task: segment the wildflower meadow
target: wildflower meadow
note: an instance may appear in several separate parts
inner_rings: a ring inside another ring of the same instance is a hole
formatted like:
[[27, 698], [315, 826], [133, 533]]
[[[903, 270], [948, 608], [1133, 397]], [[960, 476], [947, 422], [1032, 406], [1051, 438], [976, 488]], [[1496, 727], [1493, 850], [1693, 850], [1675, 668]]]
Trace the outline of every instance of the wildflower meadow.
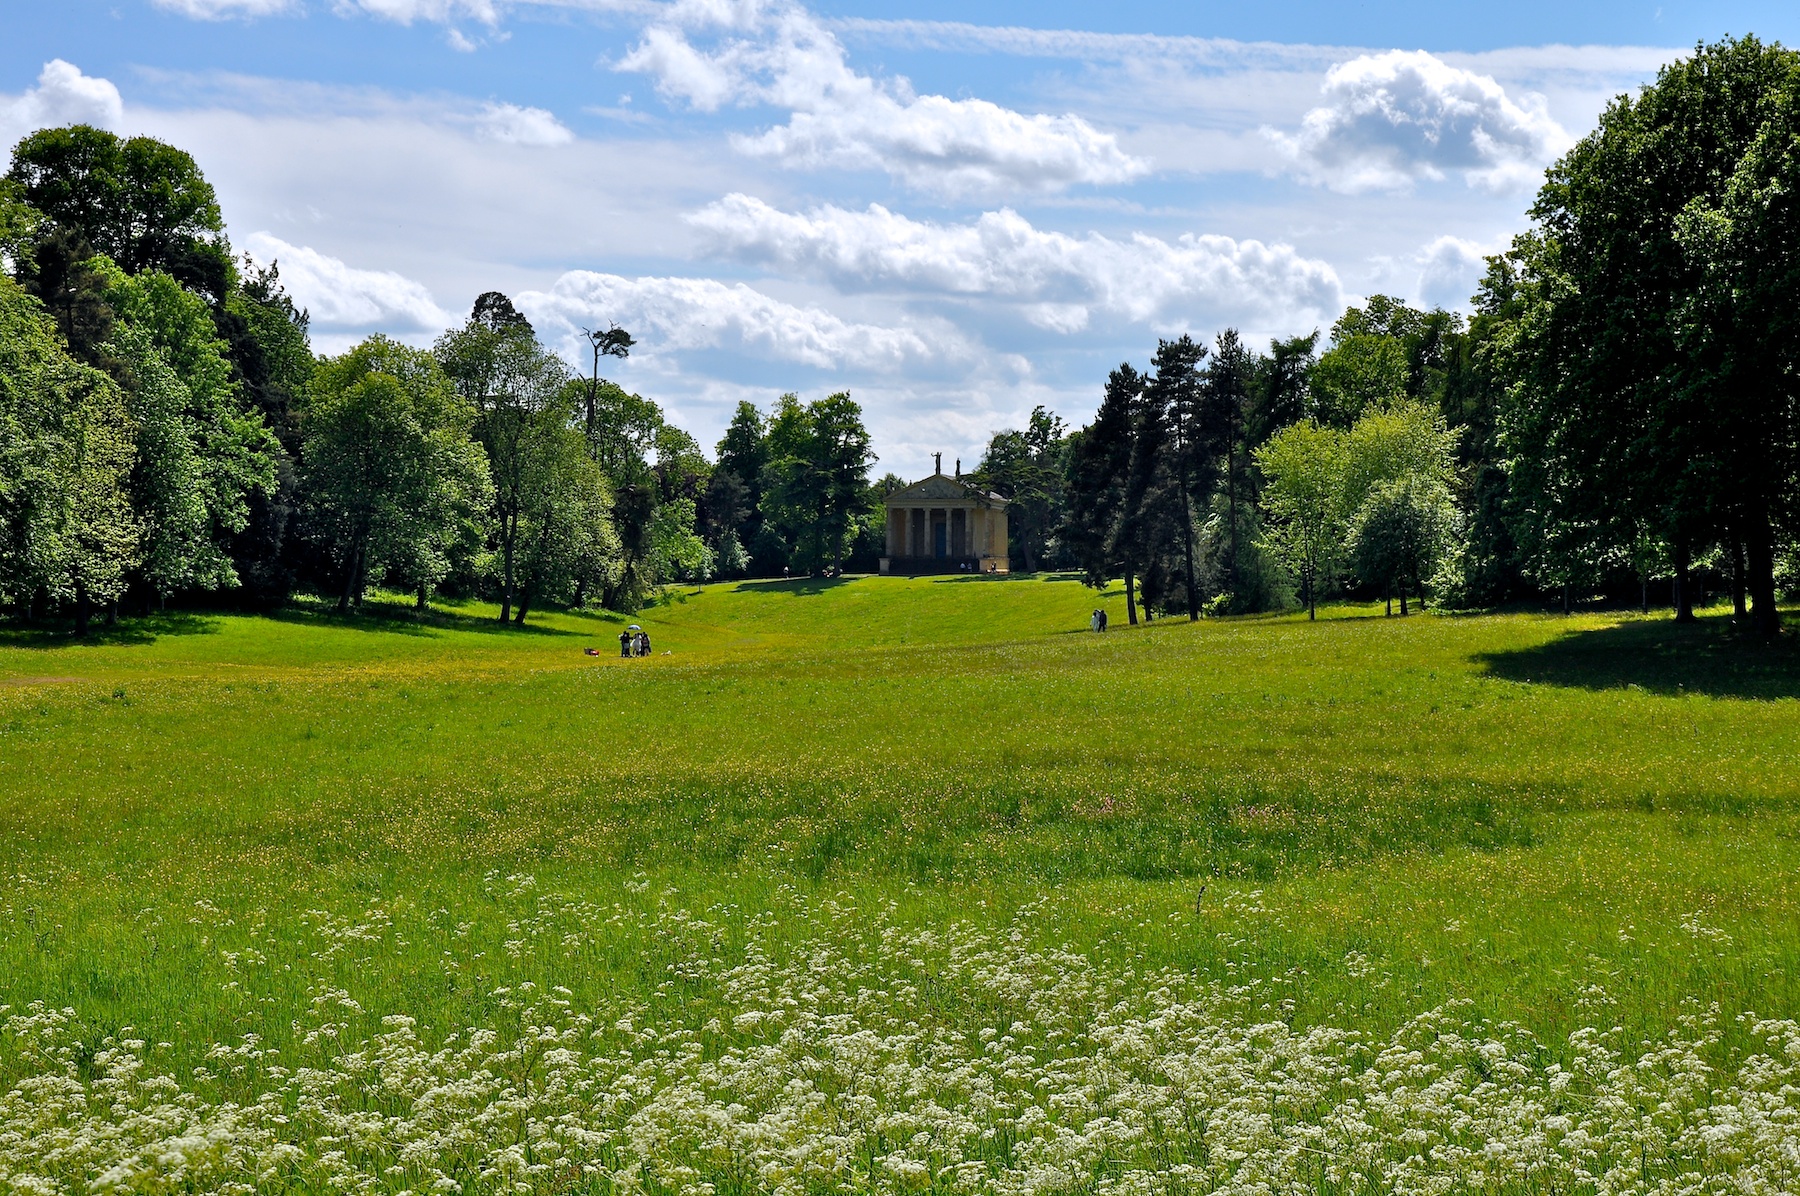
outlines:
[[501, 633], [454, 605], [417, 619], [398, 604], [346, 619], [303, 605], [280, 617], [165, 615], [79, 644], [18, 630], [0, 645], [0, 824], [9, 847], [0, 899], [0, 1192], [228, 1192], [1779, 1193], [1800, 1189], [1800, 822], [1794, 815], [1800, 674], [1785, 649], [1743, 645], [1714, 617], [1691, 629], [1617, 614], [1380, 617], [1379, 607], [1081, 634], [1095, 594], [1072, 580], [868, 580], [694, 588], [639, 616], [667, 657], [587, 657], [620, 622], [552, 611], [536, 633]]

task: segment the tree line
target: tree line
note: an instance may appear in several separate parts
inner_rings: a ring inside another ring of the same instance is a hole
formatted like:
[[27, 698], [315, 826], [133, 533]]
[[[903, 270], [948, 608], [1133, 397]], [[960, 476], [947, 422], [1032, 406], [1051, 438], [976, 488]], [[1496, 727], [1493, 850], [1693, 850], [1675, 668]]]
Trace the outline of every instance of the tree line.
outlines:
[[[1321, 331], [1252, 348], [1235, 332], [1160, 340], [1144, 369], [1124, 362], [1108, 376], [1094, 420], [1076, 430], [1045, 409], [991, 439], [971, 480], [1008, 498], [1014, 567], [1075, 570], [1096, 585], [1124, 579], [1130, 618], [1282, 609], [1342, 593], [1462, 606], [1666, 595], [1680, 620], [1708, 593], [1729, 594], [1739, 620], [1766, 635], [1779, 629], [1777, 602], [1800, 578], [1800, 54], [1747, 37], [1700, 46], [1636, 94], [1615, 99], [1592, 132], [1548, 170], [1525, 232], [1489, 261], [1468, 317], [1375, 295]], [[591, 331], [592, 367], [577, 371], [547, 348], [505, 295], [490, 292], [426, 350], [376, 336], [334, 358], [313, 354], [307, 317], [283, 290], [278, 269], [233, 258], [214, 193], [186, 153], [160, 142], [74, 126], [37, 131], [16, 146], [0, 197], [0, 601], [18, 617], [92, 613], [208, 595], [265, 607], [306, 589], [353, 609], [369, 588], [488, 597], [515, 623], [546, 602], [636, 609], [673, 580], [873, 570], [884, 541], [881, 501], [902, 479], [868, 476], [874, 459], [860, 410], [848, 394], [740, 405], [711, 460], [655, 403], [601, 378], [602, 360], [630, 353], [632, 337], [616, 327]]]
[[1328, 333], [1274, 341], [1265, 355], [1228, 330], [1207, 345], [1187, 337], [1160, 341], [1146, 372], [1124, 363], [1109, 376], [1094, 421], [1074, 432], [1040, 408], [1025, 428], [995, 435], [977, 473], [1013, 501], [1014, 557], [1080, 571], [1095, 585], [1123, 577], [1131, 613], [1269, 610], [1343, 591], [1462, 606], [1629, 595], [1649, 609], [1653, 587], [1684, 621], [1704, 593], [1729, 594], [1738, 620], [1766, 636], [1779, 630], [1778, 598], [1800, 584], [1800, 55], [1749, 37], [1700, 46], [1636, 94], [1615, 98], [1594, 130], [1548, 171], [1525, 232], [1489, 261], [1468, 318], [1379, 295], [1346, 311]]
[[189, 155], [157, 140], [78, 125], [37, 131], [16, 145], [0, 196], [0, 605], [24, 620], [68, 613], [84, 631], [93, 617], [199, 598], [267, 608], [310, 590], [351, 611], [374, 586], [413, 595], [421, 609], [437, 594], [488, 597], [513, 624], [547, 602], [636, 610], [670, 582], [872, 565], [880, 490], [867, 480], [872, 453], [860, 410], [846, 392], [810, 403], [785, 395], [767, 417], [745, 403], [718, 449], [719, 467], [655, 403], [600, 377], [603, 359], [627, 356], [635, 341], [619, 327], [591, 330], [592, 370], [579, 372], [543, 345], [526, 317], [500, 292], [481, 294], [466, 321], [419, 349], [377, 334], [336, 357], [313, 353], [308, 318], [282, 287], [279, 268], [233, 257], [215, 194]]

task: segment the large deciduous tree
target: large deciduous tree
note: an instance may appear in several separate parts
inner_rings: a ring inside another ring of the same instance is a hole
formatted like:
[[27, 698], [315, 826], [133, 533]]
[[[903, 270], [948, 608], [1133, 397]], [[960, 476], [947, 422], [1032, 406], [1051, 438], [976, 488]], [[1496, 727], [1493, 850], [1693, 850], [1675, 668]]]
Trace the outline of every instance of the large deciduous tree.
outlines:
[[130, 502], [129, 480], [134, 456], [134, 429], [120, 389], [108, 376], [69, 357], [41, 305], [10, 280], [0, 275], [0, 598], [29, 615], [39, 603], [73, 605], [79, 631], [85, 631], [91, 608], [117, 600], [139, 558], [141, 528]]
[[485, 455], [470, 433], [476, 417], [474, 407], [457, 392], [431, 355], [377, 335], [317, 368], [303, 407], [303, 479], [308, 508], [317, 531], [330, 545], [342, 571], [339, 611], [358, 603], [369, 580], [385, 578], [417, 593], [420, 606], [450, 569], [452, 554], [475, 547], [492, 493]]
[[151, 269], [163, 271], [215, 303], [222, 303], [231, 288], [233, 267], [215, 194], [189, 154], [150, 137], [122, 138], [93, 126], [79, 124], [35, 131], [15, 145], [8, 178], [19, 186], [27, 203], [57, 225], [77, 231], [93, 248], [132, 274]]
[[1719, 483], [1718, 514], [1729, 528], [1740, 615], [1747, 590], [1753, 626], [1766, 636], [1779, 630], [1774, 571], [1777, 537], [1800, 534], [1800, 219], [1800, 59], [1796, 59], [1768, 108], [1767, 118], [1737, 166], [1716, 208], [1696, 197], [1677, 220], [1677, 238], [1701, 281], [1680, 311], [1679, 343], [1688, 362], [1681, 407], [1710, 415], [1706, 450]]
[[1272, 521], [1264, 536], [1275, 556], [1300, 578], [1309, 619], [1315, 619], [1319, 590], [1331, 583], [1342, 556], [1345, 536], [1344, 492], [1347, 460], [1346, 437], [1342, 431], [1309, 420], [1288, 425], [1255, 450], [1254, 458], [1266, 481], [1262, 497]]
[[1505, 343], [1509, 381], [1502, 433], [1513, 461], [1514, 498], [1541, 553], [1572, 558], [1630, 544], [1646, 524], [1670, 544], [1678, 586], [1677, 617], [1689, 617], [1685, 579], [1692, 558], [1715, 542], [1750, 568], [1755, 622], [1766, 632], [1775, 630], [1773, 560], [1784, 468], [1754, 341], [1771, 335], [1761, 312], [1732, 292], [1771, 293], [1762, 281], [1779, 276], [1779, 249], [1747, 232], [1779, 192], [1758, 186], [1779, 171], [1783, 97], [1800, 56], [1749, 37], [1699, 47], [1693, 56], [1663, 68], [1654, 84], [1610, 104], [1596, 128], [1552, 168], [1531, 212], [1536, 227], [1516, 241], [1510, 254], [1519, 311]]
[[873, 458], [872, 445], [859, 408], [846, 391], [804, 405], [792, 394], [782, 396], [768, 424], [767, 445], [768, 460], [763, 471], [762, 514], [788, 539], [794, 564], [812, 574], [829, 567], [840, 572], [858, 521], [869, 502], [868, 470]]
[[140, 445], [133, 489], [149, 521], [150, 548], [145, 579], [151, 593], [163, 596], [180, 589], [218, 590], [236, 585], [239, 579], [229, 551], [232, 538], [248, 526], [253, 498], [273, 491], [282, 450], [259, 413], [249, 407], [206, 304], [173, 277], [155, 269], [128, 276], [104, 259], [96, 259], [108, 280], [107, 298], [122, 327], [108, 348], [142, 371], [145, 392], [134, 395], [133, 406], [153, 428]]
[[572, 376], [566, 365], [540, 345], [530, 324], [503, 294], [488, 291], [477, 298], [468, 322], [439, 336], [433, 351], [446, 374], [476, 410], [475, 436], [486, 451], [494, 492], [494, 536], [500, 560], [501, 601], [500, 622], [510, 621], [519, 592], [518, 556], [539, 484], [551, 458], [560, 459], [563, 450], [558, 433], [572, 432], [573, 396], [569, 393]]
[[1025, 572], [1037, 572], [1063, 516], [1064, 456], [1067, 446], [1065, 424], [1041, 405], [1033, 410], [1025, 428], [994, 433], [974, 474], [974, 482], [1008, 500], [1008, 527]]

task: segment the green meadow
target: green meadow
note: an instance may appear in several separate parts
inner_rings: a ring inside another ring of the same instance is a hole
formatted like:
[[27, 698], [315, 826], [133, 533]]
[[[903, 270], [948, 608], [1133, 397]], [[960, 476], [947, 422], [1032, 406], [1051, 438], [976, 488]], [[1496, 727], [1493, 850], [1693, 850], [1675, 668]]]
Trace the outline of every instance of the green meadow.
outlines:
[[[1445, 1003], [1555, 1042], [1598, 1020], [1637, 1043], [1716, 1005], [1719, 1053], [1743, 1045], [1747, 1010], [1770, 1019], [1800, 1016], [1800, 662], [1792, 646], [1745, 643], [1716, 615], [1693, 627], [1620, 613], [1382, 616], [1379, 607], [1127, 628], [1118, 586], [1102, 597], [1066, 578], [731, 582], [682, 592], [639, 616], [657, 655], [618, 660], [619, 616], [551, 612], [526, 629], [499, 629], [482, 606], [438, 606], [422, 619], [399, 601], [344, 619], [303, 603], [272, 617], [180, 613], [124, 622], [85, 641], [20, 629], [0, 639], [0, 1007], [67, 1009], [80, 1042], [136, 1036], [175, 1077], [245, 1038], [294, 1058], [323, 991], [354, 995], [352, 1036], [397, 1013], [441, 1030], [489, 1024], [519, 985], [563, 991], [577, 1009], [655, 1005], [699, 955], [722, 964], [881, 932], [958, 925], [1078, 956], [1122, 975], [1155, 968], [1245, 991], [1259, 1018], [1382, 1035]], [[950, 984], [908, 999], [954, 1019], [976, 998]], [[0, 1090], [39, 1065], [0, 1044]], [[588, 908], [574, 946], [550, 913]], [[705, 935], [671, 933], [671, 910], [704, 919]], [[217, 1081], [246, 1100], [260, 1081], [245, 1073]], [[1104, 601], [1113, 630], [1088, 634], [1087, 612]], [[784, 932], [776, 915], [799, 903], [814, 911]]]

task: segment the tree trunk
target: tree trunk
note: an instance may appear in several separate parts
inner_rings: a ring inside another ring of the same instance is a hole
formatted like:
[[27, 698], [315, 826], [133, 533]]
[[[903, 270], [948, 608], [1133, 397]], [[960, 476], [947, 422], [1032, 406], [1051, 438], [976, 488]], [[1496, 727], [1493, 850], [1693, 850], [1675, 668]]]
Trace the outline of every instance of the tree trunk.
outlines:
[[346, 561], [343, 587], [336, 605], [336, 613], [342, 615], [349, 613], [358, 573], [358, 561], [361, 551], [360, 547], [353, 547]]
[[1641, 588], [1641, 613], [1647, 615], [1649, 610], [1648, 585], [1648, 573], [1645, 571], [1640, 574]]
[[1734, 534], [1730, 546], [1732, 573], [1732, 593], [1734, 620], [1742, 624], [1746, 617], [1747, 577], [1746, 544], [1743, 536]]
[[1304, 582], [1306, 599], [1309, 615], [1309, 621], [1316, 621], [1316, 599], [1314, 578], [1310, 571], [1305, 575]]
[[355, 579], [352, 599], [353, 605], [359, 612], [366, 588], [366, 547], [357, 553]]
[[1678, 544], [1675, 553], [1675, 566], [1672, 587], [1673, 604], [1675, 611], [1675, 621], [1679, 623], [1690, 623], [1696, 621], [1693, 613], [1690, 580], [1690, 561], [1686, 544]]
[[109, 627], [117, 626], [119, 611], [119, 600], [116, 598], [108, 602], [105, 618], [105, 625]]
[[1408, 591], [1405, 582], [1402, 581], [1399, 588], [1400, 604], [1401, 602], [1400, 612], [1402, 617], [1406, 617], [1410, 614], [1408, 603]]
[[1757, 635], [1767, 638], [1774, 638], [1780, 631], [1780, 615], [1776, 605], [1774, 574], [1774, 538], [1767, 514], [1759, 513], [1752, 521], [1746, 537], [1745, 550], [1751, 611], [1751, 623]]
[[1196, 580], [1193, 559], [1193, 539], [1191, 505], [1191, 500], [1185, 478], [1182, 483], [1184, 547], [1184, 572], [1190, 622], [1198, 621], [1198, 601]]
[[1566, 617], [1572, 614], [1572, 582], [1566, 579], [1562, 588], [1562, 614]]
[[1228, 420], [1228, 434], [1231, 438], [1227, 447], [1228, 516], [1230, 520], [1230, 544], [1231, 560], [1228, 574], [1232, 599], [1232, 610], [1238, 610], [1237, 595], [1239, 580], [1239, 550], [1235, 453], [1235, 420]]
[[532, 587], [527, 586], [520, 591], [518, 608], [514, 617], [514, 623], [518, 626], [524, 626], [530, 603]]
[[1130, 625], [1135, 626], [1139, 623], [1137, 608], [1135, 600], [1135, 580], [1133, 571], [1128, 568], [1125, 574], [1125, 579], [1128, 619]]
[[427, 612], [429, 605], [428, 588], [422, 581], [417, 588], [415, 610], [421, 613]]
[[512, 609], [514, 593], [514, 540], [516, 532], [516, 524], [510, 524], [504, 516], [502, 522], [503, 576], [503, 595], [499, 621], [503, 625], [509, 621]]
[[1386, 604], [1385, 617], [1392, 617], [1393, 613], [1393, 603], [1392, 584], [1391, 579], [1384, 584], [1384, 595]]
[[77, 636], [87, 636], [91, 614], [91, 601], [85, 583], [78, 581], [76, 586], [75, 629]]

